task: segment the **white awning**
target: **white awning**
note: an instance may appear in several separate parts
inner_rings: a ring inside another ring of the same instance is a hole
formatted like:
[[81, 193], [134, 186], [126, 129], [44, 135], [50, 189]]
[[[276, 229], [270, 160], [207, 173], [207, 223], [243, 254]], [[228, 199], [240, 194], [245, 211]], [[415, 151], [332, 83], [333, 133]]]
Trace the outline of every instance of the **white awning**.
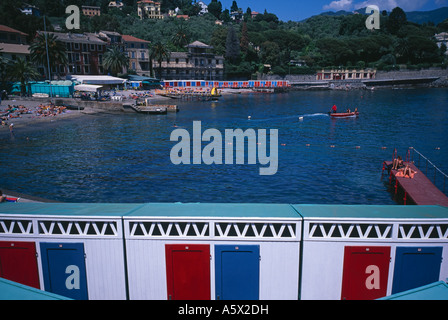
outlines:
[[80, 84], [82, 85], [75, 85], [74, 88], [77, 91], [94, 92], [95, 92], [99, 89], [103, 87], [98, 85]]
[[107, 85], [122, 84], [127, 81], [125, 79], [109, 76], [86, 76], [82, 75], [80, 76], [74, 75], [70, 77], [72, 80], [80, 82], [81, 84], [102, 85]]

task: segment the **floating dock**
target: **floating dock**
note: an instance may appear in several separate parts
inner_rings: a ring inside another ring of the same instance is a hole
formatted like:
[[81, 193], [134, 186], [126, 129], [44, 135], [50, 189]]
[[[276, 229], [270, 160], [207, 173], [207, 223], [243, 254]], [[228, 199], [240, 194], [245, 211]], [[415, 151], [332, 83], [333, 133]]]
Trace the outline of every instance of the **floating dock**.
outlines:
[[384, 161], [383, 166], [383, 171], [387, 170], [389, 174], [389, 183], [395, 183], [395, 194], [397, 194], [399, 189], [403, 190], [404, 194], [403, 200], [405, 205], [409, 203], [410, 199], [415, 205], [439, 205], [448, 207], [448, 197], [432, 183], [428, 177], [411, 162], [404, 162], [404, 165], [408, 165], [415, 173], [413, 177], [414, 178], [404, 177], [397, 175], [400, 171], [392, 169], [393, 161]]
[[135, 112], [143, 114], [166, 114], [169, 112], [178, 112], [179, 110], [177, 106], [178, 105], [136, 105], [130, 104], [128, 105], [123, 105], [124, 108], [133, 109]]

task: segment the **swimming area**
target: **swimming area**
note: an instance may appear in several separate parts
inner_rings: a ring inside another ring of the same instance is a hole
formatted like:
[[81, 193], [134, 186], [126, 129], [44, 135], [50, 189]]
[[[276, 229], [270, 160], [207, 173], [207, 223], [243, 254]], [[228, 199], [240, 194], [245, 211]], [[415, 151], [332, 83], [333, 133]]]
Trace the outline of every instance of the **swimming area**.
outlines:
[[[157, 115], [122, 114], [118, 115], [87, 115], [73, 121], [24, 134], [16, 130], [16, 138], [0, 137], [0, 186], [5, 189], [64, 202], [219, 202], [321, 204], [396, 204], [381, 175], [382, 161], [391, 159], [394, 148], [404, 157], [409, 146], [420, 151], [444, 172], [448, 172], [448, 107], [448, 89], [413, 88], [409, 89], [394, 89], [342, 91], [303, 91], [280, 94], [238, 94], [222, 97], [218, 102], [176, 101], [181, 111], [177, 114]], [[178, 127], [192, 132], [193, 121], [201, 121], [203, 130], [214, 128], [222, 132], [226, 129], [277, 129], [279, 136], [278, 172], [271, 176], [259, 176], [259, 165], [173, 165], [170, 160], [170, 150], [177, 143], [170, 141], [170, 133]], [[326, 114], [334, 103], [341, 110], [358, 108], [361, 114], [358, 118], [332, 119]]]

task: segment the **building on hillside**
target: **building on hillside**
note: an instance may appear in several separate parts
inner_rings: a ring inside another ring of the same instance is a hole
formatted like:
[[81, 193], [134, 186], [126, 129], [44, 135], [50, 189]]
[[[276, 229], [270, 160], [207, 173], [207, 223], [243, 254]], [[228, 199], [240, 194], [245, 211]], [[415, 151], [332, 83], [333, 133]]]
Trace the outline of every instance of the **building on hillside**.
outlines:
[[[186, 46], [189, 52], [172, 52], [169, 59], [162, 62], [162, 66], [161, 78], [167, 80], [181, 79], [184, 80], [222, 80], [224, 76], [224, 57], [216, 55], [212, 52], [213, 47], [198, 41], [196, 41]], [[159, 74], [159, 63], [154, 59], [152, 63], [157, 75]]]
[[81, 75], [102, 75], [107, 73], [102, 66], [103, 56], [106, 51], [107, 43], [99, 38], [98, 35], [91, 33], [78, 34], [72, 33], [67, 33], [49, 32], [49, 34], [54, 34], [58, 40], [62, 41], [66, 46], [68, 61], [68, 65], [58, 65], [58, 74], [61, 76], [65, 76], [74, 74]]
[[137, 12], [140, 19], [163, 19], [163, 16], [161, 12], [161, 3], [150, 0], [143, 0], [137, 2]]
[[243, 19], [243, 11], [240, 9], [236, 10], [238, 11], [234, 11], [230, 12], [230, 16], [231, 20], [232, 20], [238, 23], [242, 21]]
[[289, 65], [291, 66], [302, 67], [306, 67], [307, 65], [305, 60], [290, 60]]
[[113, 31], [99, 31], [99, 32], [97, 36], [102, 40], [106, 42], [109, 46], [112, 45], [118, 45], [118, 46], [122, 45], [122, 36], [120, 33]]
[[14, 61], [20, 58], [27, 60], [25, 61], [30, 61], [30, 49], [29, 45], [21, 44], [0, 43], [0, 53], [3, 57], [12, 61]]
[[129, 64], [128, 69], [133, 70], [139, 75], [144, 76], [150, 76], [150, 54], [149, 49], [150, 41], [143, 40], [129, 35], [122, 35], [122, 41], [124, 45], [126, 53], [129, 59]]
[[208, 13], [208, 5], [203, 2], [204, 1], [200, 1], [196, 3], [198, 4], [196, 5], [199, 5], [201, 9], [201, 10], [198, 15], [206, 15], [204, 14]]
[[21, 8], [20, 11], [25, 14], [27, 15], [31, 15], [39, 17], [41, 14], [40, 9], [37, 7], [33, 5], [28, 4], [24, 4]]
[[251, 14], [252, 19], [253, 19], [261, 13], [254, 11], [252, 11]]
[[179, 19], [184, 19], [186, 21], [190, 19], [191, 18], [187, 15], [176, 15], [176, 18]]
[[30, 50], [26, 40], [27, 34], [15, 29], [9, 27], [4, 25], [0, 25], [0, 53], [3, 57], [12, 61], [22, 58], [28, 61], [30, 60]]
[[360, 70], [350, 69], [333, 69], [331, 70], [322, 70], [317, 72], [316, 79], [319, 80], [326, 80], [330, 81], [339, 80], [351, 80], [370, 79], [374, 79], [376, 76], [376, 70], [372, 69], [364, 69]]
[[119, 1], [110, 1], [108, 5], [109, 10], [111, 8], [116, 8], [120, 10], [122, 10], [122, 9], [124, 6], [123, 2]]
[[[447, 49], [448, 47], [448, 32], [443, 32], [441, 33], [437, 34], [436, 33], [435, 38], [437, 42], [438, 47], [441, 48], [443, 44]], [[445, 54], [448, 55], [448, 48]]]
[[101, 8], [97, 6], [82, 6], [82, 11], [84, 15], [92, 17], [95, 16], [100, 16], [101, 14]]
[[27, 44], [27, 39], [28, 34], [22, 32], [4, 25], [0, 25], [0, 43], [19, 44]]

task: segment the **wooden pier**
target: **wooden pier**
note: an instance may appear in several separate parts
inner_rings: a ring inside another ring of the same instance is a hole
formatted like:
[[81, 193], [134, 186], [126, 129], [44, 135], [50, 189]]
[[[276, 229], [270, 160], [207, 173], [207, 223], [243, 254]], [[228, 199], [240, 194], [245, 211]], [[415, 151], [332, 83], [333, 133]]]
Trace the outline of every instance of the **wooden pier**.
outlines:
[[145, 114], [166, 114], [169, 112], [179, 112], [177, 105], [138, 105], [130, 104], [128, 105], [123, 105], [124, 108], [131, 109], [138, 113]]
[[400, 187], [404, 194], [403, 202], [405, 206], [410, 201], [417, 205], [439, 205], [448, 207], [448, 198], [442, 191], [438, 189], [422, 171], [417, 168], [413, 162], [404, 162], [404, 165], [408, 165], [415, 173], [413, 178], [408, 177], [404, 177], [398, 174], [401, 171], [392, 169], [393, 161], [384, 161], [383, 166], [383, 173], [386, 169], [389, 174], [389, 182], [394, 184], [396, 195]]

